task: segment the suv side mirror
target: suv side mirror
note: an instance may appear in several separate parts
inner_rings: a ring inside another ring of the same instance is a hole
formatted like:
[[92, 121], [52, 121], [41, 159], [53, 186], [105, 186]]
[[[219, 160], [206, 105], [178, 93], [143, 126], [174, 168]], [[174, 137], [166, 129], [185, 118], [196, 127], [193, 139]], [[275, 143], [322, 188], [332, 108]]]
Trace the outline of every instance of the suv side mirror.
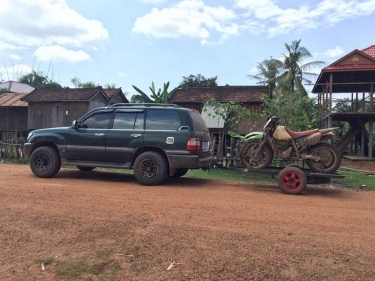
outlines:
[[77, 124], [77, 120], [75, 120], [72, 122], [72, 126], [71, 127], [75, 129], [77, 129], [78, 125]]

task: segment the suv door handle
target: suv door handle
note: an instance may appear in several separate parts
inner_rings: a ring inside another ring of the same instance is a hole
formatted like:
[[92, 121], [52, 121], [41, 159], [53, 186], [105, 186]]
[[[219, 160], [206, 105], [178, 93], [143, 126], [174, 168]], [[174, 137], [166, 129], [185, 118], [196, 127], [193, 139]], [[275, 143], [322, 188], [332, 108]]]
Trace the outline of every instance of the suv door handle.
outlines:
[[95, 133], [95, 136], [100, 137], [102, 137], [106, 134], [102, 133]]
[[132, 134], [130, 135], [136, 138], [142, 136], [141, 134]]

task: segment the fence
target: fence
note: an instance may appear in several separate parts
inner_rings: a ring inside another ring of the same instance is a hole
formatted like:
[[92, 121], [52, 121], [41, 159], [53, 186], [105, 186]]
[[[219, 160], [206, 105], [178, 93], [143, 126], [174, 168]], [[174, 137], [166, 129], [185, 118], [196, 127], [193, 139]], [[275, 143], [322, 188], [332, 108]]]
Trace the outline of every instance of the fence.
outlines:
[[0, 158], [4, 158], [5, 159], [21, 161], [22, 162], [28, 160], [27, 156], [23, 153], [23, 144], [19, 144], [4, 142], [0, 142]]

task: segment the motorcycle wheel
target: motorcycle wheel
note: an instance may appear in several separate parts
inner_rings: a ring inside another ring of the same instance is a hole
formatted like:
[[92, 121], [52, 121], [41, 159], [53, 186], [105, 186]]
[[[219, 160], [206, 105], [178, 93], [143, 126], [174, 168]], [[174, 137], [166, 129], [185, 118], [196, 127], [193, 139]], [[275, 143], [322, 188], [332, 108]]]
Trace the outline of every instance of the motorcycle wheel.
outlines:
[[273, 159], [273, 155], [272, 150], [268, 144], [265, 144], [256, 157], [254, 157], [259, 145], [259, 141], [257, 140], [251, 140], [253, 141], [249, 141], [242, 146], [240, 152], [240, 157], [243, 164], [244, 165], [249, 169], [262, 169], [268, 167], [271, 163]]
[[337, 170], [341, 163], [341, 154], [337, 148], [331, 144], [327, 143], [318, 143], [317, 145], [313, 146], [309, 149], [309, 154], [321, 158], [317, 161], [313, 159], [306, 159], [306, 163], [310, 169], [316, 172], [325, 173], [333, 173]]

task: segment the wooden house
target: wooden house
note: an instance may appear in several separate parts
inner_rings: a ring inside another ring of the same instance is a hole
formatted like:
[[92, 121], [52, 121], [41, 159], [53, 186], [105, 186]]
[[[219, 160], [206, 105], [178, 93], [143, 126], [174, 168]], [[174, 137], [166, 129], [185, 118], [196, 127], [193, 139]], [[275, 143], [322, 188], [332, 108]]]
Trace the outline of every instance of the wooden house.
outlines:
[[12, 135], [11, 139], [19, 137], [23, 135], [27, 132], [28, 104], [24, 101], [20, 101], [28, 94], [12, 93], [5, 93], [0, 95], [0, 136], [2, 140], [10, 139], [9, 135]]
[[94, 88], [82, 88], [40, 89], [36, 89], [20, 100], [28, 103], [28, 130], [52, 127], [70, 126], [73, 120], [75, 120], [79, 118], [89, 111], [95, 108], [108, 105], [110, 98], [109, 100], [108, 96], [101, 86]]
[[119, 89], [103, 89], [107, 96], [109, 100], [108, 104], [123, 103], [129, 103], [128, 99], [125, 96], [121, 88], [117, 88]]

